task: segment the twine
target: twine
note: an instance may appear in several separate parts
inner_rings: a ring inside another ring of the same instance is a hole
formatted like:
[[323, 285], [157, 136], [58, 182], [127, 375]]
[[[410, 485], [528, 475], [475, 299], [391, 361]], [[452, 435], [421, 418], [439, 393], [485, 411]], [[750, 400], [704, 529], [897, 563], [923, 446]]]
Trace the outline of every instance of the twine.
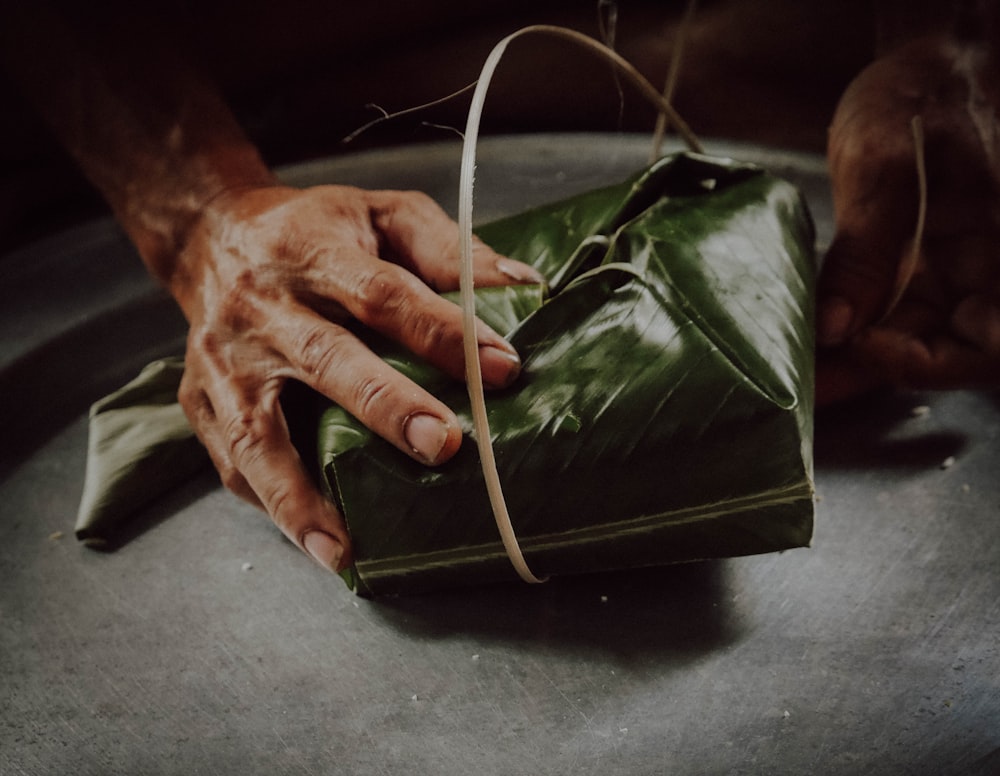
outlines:
[[460, 294], [467, 387], [470, 399], [475, 437], [491, 507], [507, 555], [521, 579], [532, 584], [543, 583], [548, 577], [537, 577], [531, 570], [525, 560], [512, 525], [496, 464], [486, 406], [475, 327], [476, 321], [472, 253], [472, 223], [474, 178], [479, 130], [486, 95], [493, 75], [508, 45], [515, 39], [530, 34], [543, 34], [571, 41], [611, 62], [666, 118], [693, 152], [701, 152], [701, 145], [689, 127], [675, 111], [669, 101], [626, 60], [611, 49], [592, 38], [567, 28], [547, 25], [533, 25], [518, 30], [500, 41], [487, 57], [476, 85], [469, 110], [463, 144], [461, 163], [458, 210], [460, 264]]
[[885, 321], [895, 309], [908, 287], [916, 271], [921, 254], [928, 202], [928, 191], [923, 123], [921, 118], [918, 114], [911, 119], [911, 130], [913, 137], [919, 197], [916, 227], [909, 252], [901, 258], [892, 295], [880, 320]]

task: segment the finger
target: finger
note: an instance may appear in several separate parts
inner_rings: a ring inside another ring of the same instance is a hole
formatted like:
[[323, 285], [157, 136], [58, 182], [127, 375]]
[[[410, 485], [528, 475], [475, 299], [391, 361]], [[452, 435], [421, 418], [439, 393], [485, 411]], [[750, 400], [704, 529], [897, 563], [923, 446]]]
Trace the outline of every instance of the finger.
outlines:
[[[461, 308], [439, 296], [411, 273], [396, 264], [374, 258], [361, 252], [339, 254], [336, 272], [316, 274], [311, 279], [314, 293], [335, 299], [359, 322], [402, 344], [411, 351], [456, 379], [464, 379], [465, 369]], [[262, 316], [270, 327], [284, 330], [273, 337], [281, 352], [299, 353], [295, 360], [305, 368], [312, 367], [326, 374], [330, 365], [323, 361], [334, 357], [341, 344], [340, 333], [347, 333], [339, 327], [330, 328], [327, 322], [302, 308], [297, 315], [290, 315], [287, 308], [276, 309], [273, 314]], [[511, 344], [482, 322], [476, 321], [476, 332], [483, 382], [489, 389], [508, 387], [520, 373], [520, 359]]]
[[286, 309], [281, 316], [272, 316], [264, 333], [273, 348], [283, 353], [288, 360], [290, 369], [287, 375], [299, 380], [336, 402], [374, 432], [416, 459], [428, 465], [436, 465], [452, 457], [461, 445], [462, 433], [458, 419], [447, 406], [374, 353], [350, 331], [328, 322], [304, 308]]
[[259, 508], [264, 508], [252, 489], [232, 461], [227, 450], [219, 421], [208, 395], [201, 387], [196, 377], [197, 356], [189, 351], [187, 356], [185, 369], [178, 393], [178, 400], [192, 428], [208, 453], [223, 486], [243, 500]]
[[[372, 192], [373, 201], [372, 216], [373, 224], [391, 253], [392, 258], [410, 268], [438, 291], [457, 290], [459, 283], [459, 227], [433, 199], [420, 192]], [[472, 257], [474, 282], [480, 286], [489, 286], [544, 282], [543, 276], [530, 265], [501, 256], [474, 236]]]
[[240, 391], [237, 385], [218, 374], [208, 392], [215, 410], [227, 457], [242, 476], [273, 521], [288, 539], [328, 570], [338, 571], [350, 565], [350, 538], [344, 521], [334, 504], [317, 490], [291, 441], [278, 399], [281, 381], [273, 380], [261, 388], [255, 401], [253, 392]]

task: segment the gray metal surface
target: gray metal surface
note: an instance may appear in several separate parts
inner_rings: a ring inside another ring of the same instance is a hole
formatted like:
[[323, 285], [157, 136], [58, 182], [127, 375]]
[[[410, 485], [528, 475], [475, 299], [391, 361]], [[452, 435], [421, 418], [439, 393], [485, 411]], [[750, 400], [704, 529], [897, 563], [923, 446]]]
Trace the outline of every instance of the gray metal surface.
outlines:
[[[83, 480], [87, 405], [151, 358], [181, 348], [184, 324], [111, 224], [98, 223], [0, 258], [0, 773], [5, 774], [662, 774], [990, 774], [1000, 770], [1000, 396], [970, 392], [881, 396], [819, 414], [817, 425], [818, 518], [814, 547], [784, 554], [556, 581], [541, 587], [504, 586], [377, 602], [357, 599], [283, 540], [267, 519], [222, 490], [209, 475], [151, 508], [135, 538], [113, 554], [80, 547], [70, 535]], [[481, 149], [477, 199], [483, 219], [619, 178], [645, 162], [648, 142], [635, 137], [552, 136], [487, 140]], [[453, 208], [457, 175], [457, 146], [446, 145], [369, 153], [287, 170], [288, 181], [422, 188]], [[830, 237], [830, 208], [820, 159], [710, 143], [711, 150], [761, 161], [802, 184], [817, 216], [821, 243]]]

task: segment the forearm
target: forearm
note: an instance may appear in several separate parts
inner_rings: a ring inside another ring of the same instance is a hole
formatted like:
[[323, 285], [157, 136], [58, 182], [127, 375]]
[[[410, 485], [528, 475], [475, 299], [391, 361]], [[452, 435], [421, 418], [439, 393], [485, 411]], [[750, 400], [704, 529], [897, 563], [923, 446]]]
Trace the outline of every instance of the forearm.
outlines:
[[189, 60], [170, 45], [162, 21], [131, 11], [111, 13], [89, 24], [32, 3], [29, 8], [6, 9], [0, 22], [5, 64], [80, 168], [106, 199], [152, 273], [168, 287], [175, 285], [178, 255], [205, 205], [225, 190], [273, 182], [273, 176], [212, 85], [198, 74]]

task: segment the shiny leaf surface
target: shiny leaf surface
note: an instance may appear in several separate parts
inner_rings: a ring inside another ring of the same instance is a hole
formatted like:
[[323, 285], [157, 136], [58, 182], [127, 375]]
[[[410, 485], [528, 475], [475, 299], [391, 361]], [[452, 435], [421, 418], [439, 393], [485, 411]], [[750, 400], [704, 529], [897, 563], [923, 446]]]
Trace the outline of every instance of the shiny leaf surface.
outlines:
[[[477, 311], [508, 334], [525, 362], [515, 386], [487, 398], [493, 441], [512, 520], [527, 560], [535, 574], [554, 575], [766, 552], [809, 544], [813, 510], [811, 458], [813, 232], [806, 208], [795, 188], [749, 165], [682, 154], [662, 160], [636, 179], [482, 227], [479, 235], [500, 252], [536, 265], [550, 279], [551, 297], [543, 300], [539, 287], [480, 290]], [[324, 483], [345, 514], [354, 541], [359, 590], [374, 594], [513, 578], [488, 505], [475, 445], [468, 436], [455, 458], [439, 468], [423, 467], [378, 438], [337, 406], [321, 415], [318, 449]], [[370, 339], [384, 357], [442, 398], [471, 427], [466, 388], [382, 340]]]

